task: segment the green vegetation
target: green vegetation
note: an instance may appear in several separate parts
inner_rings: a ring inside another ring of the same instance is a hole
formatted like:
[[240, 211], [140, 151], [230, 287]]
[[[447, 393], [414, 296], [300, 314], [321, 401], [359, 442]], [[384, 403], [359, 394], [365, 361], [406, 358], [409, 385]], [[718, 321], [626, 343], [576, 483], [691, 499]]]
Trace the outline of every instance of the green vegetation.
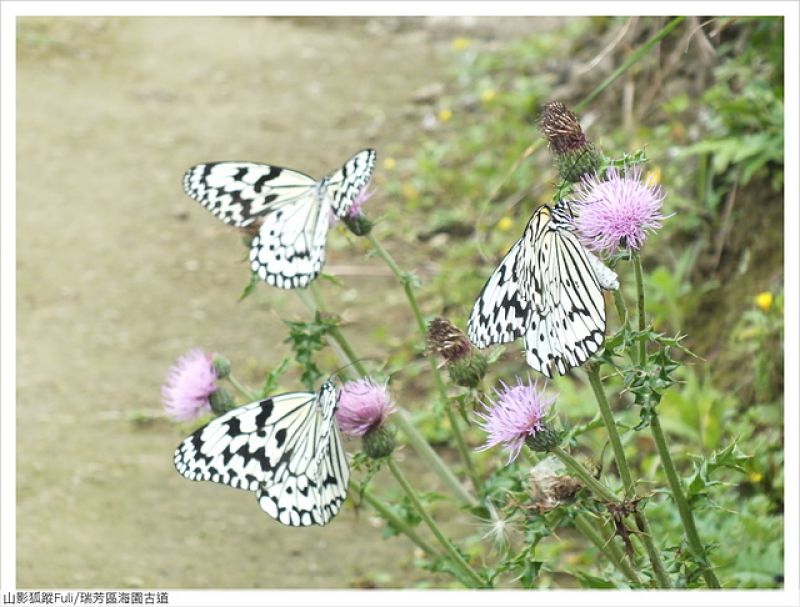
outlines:
[[[650, 176], [667, 190], [665, 228], [648, 242], [644, 255], [648, 315], [656, 332], [687, 335], [682, 341], [698, 358], [673, 349], [679, 365], [669, 383], [659, 388], [658, 411], [684, 488], [716, 572], [725, 587], [773, 587], [782, 585], [783, 492], [782, 425], [782, 336], [783, 30], [780, 18], [714, 19], [699, 30], [695, 23], [683, 23], [661, 44], [583, 110], [588, 135], [605, 153], [615, 156], [645, 146]], [[462, 327], [475, 296], [498, 261], [516, 239], [536, 206], [551, 200], [558, 176], [535, 127], [539, 108], [559, 90], [559, 100], [576, 105], [598, 80], [577, 74], [597, 51], [587, 41], [613, 38], [619, 28], [631, 27], [624, 39], [644, 41], [665, 25], [646, 18], [631, 26], [623, 19], [572, 20], [564, 29], [483, 50], [479, 44], [457, 44], [455, 78], [448, 95], [436, 101], [438, 131], [424, 137], [415, 150], [394, 150], [383, 172], [382, 197], [403, 202], [389, 205], [377, 232], [390, 241], [424, 249], [414, 256], [435, 260], [435, 269], [422, 278], [422, 309], [445, 314]], [[506, 568], [537, 586], [579, 585], [591, 588], [622, 584], [625, 577], [595, 553], [597, 548], [567, 532], [577, 513], [590, 507], [579, 498], [576, 504], [549, 512], [532, 524], [532, 513], [512, 508], [504, 512], [525, 531], [525, 551], [497, 560]], [[581, 434], [582, 456], [611, 482], [606, 442], [586, 388], [557, 378], [558, 412], [574, 435]], [[682, 542], [680, 521], [666, 494], [655, 493], [647, 499], [651, 527], [659, 529], [667, 569], [681, 587], [701, 584], [698, 567]], [[633, 475], [666, 485], [656, 449], [639, 421], [642, 410], [624, 390], [613, 405]], [[490, 471], [497, 461], [481, 454], [476, 459], [483, 472], [492, 472], [486, 490], [506, 505], [508, 492], [522, 502], [529, 491], [526, 462]], [[525, 370], [513, 344], [491, 369], [486, 386]], [[448, 428], [440, 413], [419, 411], [419, 418], [430, 439], [444, 441]], [[627, 264], [619, 264], [625, 296], [630, 302], [636, 288]], [[410, 337], [404, 354], [395, 352], [394, 365], [410, 362], [417, 355]], [[629, 47], [619, 43], [604, 60], [624, 63]], [[635, 91], [634, 103], [620, 112], [623, 84]], [[618, 391], [625, 379], [610, 376], [605, 384]], [[752, 214], [771, 218], [752, 226]], [[473, 427], [468, 433], [473, 443], [481, 439]]]

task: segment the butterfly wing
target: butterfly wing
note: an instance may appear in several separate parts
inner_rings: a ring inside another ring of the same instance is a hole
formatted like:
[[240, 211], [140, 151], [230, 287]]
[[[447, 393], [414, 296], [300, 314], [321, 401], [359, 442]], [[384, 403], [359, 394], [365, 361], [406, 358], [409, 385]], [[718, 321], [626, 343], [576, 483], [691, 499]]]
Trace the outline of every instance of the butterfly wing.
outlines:
[[283, 524], [294, 526], [324, 525], [338, 512], [346, 496], [349, 479], [347, 457], [333, 423], [333, 415], [327, 416], [320, 412], [320, 398], [330, 399], [323, 388], [319, 395], [305, 392], [285, 394], [246, 405], [217, 418], [184, 440], [175, 451], [175, 466], [179, 473], [192, 480], [206, 480], [256, 492], [256, 496], [262, 509]]
[[329, 204], [326, 199], [320, 196], [318, 186], [296, 199], [276, 206], [264, 219], [258, 234], [251, 243], [250, 257], [251, 269], [270, 285], [288, 289], [307, 286], [320, 272], [325, 260], [325, 247], [331, 216]]
[[530, 308], [530, 300], [526, 296], [526, 290], [520, 286], [524, 244], [521, 238], [508, 252], [483, 288], [472, 309], [468, 322], [468, 337], [477, 348], [485, 348], [490, 345], [510, 342], [524, 335], [527, 316]]
[[344, 217], [352, 204], [355, 198], [370, 181], [373, 173], [377, 153], [371, 149], [366, 149], [357, 153], [339, 169], [328, 175], [323, 182], [325, 186], [325, 192], [333, 210], [338, 217]]
[[349, 466], [333, 416], [336, 404], [336, 392], [331, 383], [325, 382], [319, 393], [314, 413], [308, 416], [305, 426], [294, 435], [299, 438], [286, 447], [293, 453], [288, 466], [280, 471], [272, 482], [262, 483], [257, 493], [257, 498], [262, 509], [285, 525], [293, 526], [324, 525], [338, 512], [347, 494], [349, 479]]
[[276, 205], [302, 197], [317, 186], [316, 180], [300, 172], [275, 166], [251, 162], [214, 162], [193, 166], [184, 175], [183, 183], [185, 192], [224, 222], [235, 227], [247, 227], [271, 210]]
[[225, 484], [235, 488], [256, 491], [261, 483], [272, 479], [286, 467], [285, 446], [288, 436], [304, 424], [315, 401], [316, 394], [300, 392], [284, 394], [245, 405], [216, 418], [184, 440], [175, 451], [174, 461], [177, 471], [190, 480], [215, 482]]
[[526, 362], [533, 368], [550, 377], [554, 370], [563, 375], [568, 369], [583, 364], [602, 344], [605, 331], [605, 303], [599, 283], [587, 253], [571, 230], [565, 225], [553, 220], [548, 211], [549, 219], [532, 242], [530, 260], [534, 282], [539, 288], [536, 295], [537, 304], [533, 307], [525, 333]]

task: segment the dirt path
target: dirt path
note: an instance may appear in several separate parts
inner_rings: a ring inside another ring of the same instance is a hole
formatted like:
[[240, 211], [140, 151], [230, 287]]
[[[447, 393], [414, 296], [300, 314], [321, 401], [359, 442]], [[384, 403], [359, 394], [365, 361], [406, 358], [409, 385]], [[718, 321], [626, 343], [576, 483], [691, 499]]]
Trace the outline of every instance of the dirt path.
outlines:
[[[349, 507], [328, 528], [289, 530], [262, 516], [249, 496], [218, 487], [186, 482], [174, 472], [170, 456], [182, 433], [167, 422], [140, 427], [128, 419], [133, 412], [159, 408], [159, 388], [168, 366], [183, 351], [197, 345], [228, 354], [240, 376], [253, 380], [288, 352], [278, 315], [304, 317], [293, 294], [264, 289], [241, 304], [235, 301], [248, 276], [239, 237], [185, 198], [179, 180], [187, 166], [206, 160], [249, 159], [279, 162], [320, 176], [367, 144], [383, 151], [415, 140], [419, 113], [408, 101], [416, 88], [444, 79], [451, 40], [465, 24], [412, 21], [236, 18], [24, 19], [19, 30], [17, 204], [18, 428], [17, 583], [19, 587], [147, 587], [180, 588], [406, 586], [412, 578], [413, 547], [403, 539], [384, 540], [368, 512], [357, 515]], [[332, 236], [330, 267], [341, 261], [374, 267], [377, 263], [347, 251], [342, 232]], [[397, 290], [386, 278], [371, 277], [368, 288], [390, 307]], [[380, 317], [386, 309], [376, 305], [370, 314]]]

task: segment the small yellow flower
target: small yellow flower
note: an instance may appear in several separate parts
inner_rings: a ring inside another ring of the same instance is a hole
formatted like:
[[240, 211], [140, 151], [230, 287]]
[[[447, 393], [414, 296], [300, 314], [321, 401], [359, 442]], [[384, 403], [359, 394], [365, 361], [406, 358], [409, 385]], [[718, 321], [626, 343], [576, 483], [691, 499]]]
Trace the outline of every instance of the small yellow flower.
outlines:
[[396, 164], [396, 160], [392, 157], [387, 157], [383, 162], [383, 167], [388, 170], [391, 170], [395, 168]]
[[408, 183], [404, 183], [402, 187], [402, 192], [405, 198], [411, 200], [416, 199], [419, 195], [418, 191], [412, 184]]
[[505, 232], [509, 231], [513, 226], [514, 223], [511, 217], [506, 216], [498, 220], [497, 227], [500, 231]]
[[481, 94], [481, 100], [485, 103], [489, 103], [495, 98], [497, 93], [494, 89], [486, 89]]
[[452, 47], [454, 50], [461, 51], [465, 50], [470, 47], [472, 42], [469, 38], [461, 37], [457, 37], [452, 42]]
[[645, 184], [649, 186], [660, 184], [662, 176], [661, 169], [656, 167], [647, 172], [645, 176]]
[[580, 555], [576, 553], [571, 553], [566, 555], [565, 560], [569, 565], [573, 565], [577, 564], [580, 560]]
[[449, 108], [444, 108], [438, 111], [437, 117], [440, 122], [445, 123], [452, 119], [453, 113]]
[[761, 481], [763, 477], [761, 473], [757, 471], [752, 471], [748, 476], [749, 480], [753, 483], [757, 483]]
[[769, 311], [773, 304], [773, 295], [770, 291], [766, 291], [758, 294], [755, 298], [755, 303], [757, 307], [764, 311]]

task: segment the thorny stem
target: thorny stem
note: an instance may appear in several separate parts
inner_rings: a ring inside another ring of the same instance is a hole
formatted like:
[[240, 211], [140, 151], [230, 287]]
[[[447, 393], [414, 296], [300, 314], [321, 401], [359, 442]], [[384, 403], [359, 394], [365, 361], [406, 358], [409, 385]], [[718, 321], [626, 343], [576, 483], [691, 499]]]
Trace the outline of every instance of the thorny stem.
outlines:
[[[451, 470], [438, 455], [410, 421], [408, 412], [398, 406], [394, 421], [405, 435], [412, 447], [417, 453], [433, 470], [458, 498], [467, 506], [475, 507], [479, 504], [476, 498], [467, 492]], [[366, 370], [359, 361], [348, 341], [336, 326], [336, 331], [331, 331], [330, 337], [339, 350], [337, 354], [344, 364], [350, 362], [361, 376], [368, 376]], [[306, 306], [313, 312], [324, 311], [320, 294], [312, 290], [313, 299], [301, 290], [297, 289], [295, 291]]]
[[626, 498], [631, 498], [635, 493], [635, 488], [615, 420], [603, 388], [599, 373], [599, 365], [589, 362], [587, 366], [587, 372], [591, 386], [597, 400], [602, 417], [608, 433], [618, 470], [622, 479]]
[[598, 497], [607, 502], [618, 502], [619, 498], [607, 487], [594, 478], [585, 467], [560, 447], [551, 448], [551, 452], [562, 461], [569, 470], [576, 476]]
[[595, 527], [585, 514], [579, 513], [574, 519], [576, 527], [581, 533], [595, 545], [597, 549], [605, 555], [619, 571], [625, 575], [632, 582], [636, 585], [641, 585], [641, 581], [636, 573], [623, 555], [613, 536], [609, 538], [605, 538]]
[[[599, 374], [599, 365], [589, 363], [588, 368], [588, 376], [609, 436], [618, 470], [623, 483], [625, 496], [629, 500], [635, 496], [636, 488], [626, 458], [614, 417], [604, 391]], [[673, 586], [665, 569], [659, 552], [651, 535], [649, 523], [643, 512], [635, 512], [635, 518], [637, 525], [642, 532], [640, 537], [650, 560], [655, 574], [662, 587], [669, 588]]]
[[[643, 334], [646, 328], [646, 323], [645, 308], [642, 270], [641, 261], [638, 251], [633, 250], [631, 255], [635, 273], [635, 279], [637, 287], [637, 298], [638, 328], [639, 332]], [[643, 368], [647, 361], [647, 350], [646, 337], [643, 335], [639, 338], [639, 365]]]
[[[720, 588], [720, 583], [709, 561], [697, 530], [692, 511], [684, 494], [682, 484], [669, 451], [658, 413], [654, 407], [651, 414], [650, 427], [669, 484], [673, 499], [677, 505], [680, 517], [683, 524], [690, 549], [701, 566], [703, 576], [709, 588]], [[632, 258], [635, 272], [639, 325], [639, 330], [643, 332], [646, 322], [644, 292], [642, 276], [641, 260], [638, 251], [633, 250]], [[642, 338], [639, 351], [640, 361], [640, 367], [644, 369], [647, 359], [646, 344]]]
[[364, 501], [368, 503], [383, 519], [387, 521], [397, 530], [404, 534], [415, 544], [430, 556], [434, 557], [440, 554], [415, 532], [415, 530], [404, 522], [403, 520], [390, 510], [388, 506], [370, 492], [368, 488], [364, 488], [356, 481], [351, 481], [352, 489], [363, 497]]
[[[446, 388], [439, 371], [435, 357], [429, 354], [428, 359], [439, 395], [455, 438], [457, 447], [475, 489], [479, 494], [483, 492], [482, 482], [476, 470], [469, 450], [465, 441], [460, 427], [460, 423], [453, 410], [448, 404], [449, 399]], [[375, 237], [371, 231], [367, 237], [380, 257], [384, 260], [395, 275], [402, 283], [405, 293], [413, 312], [424, 343], [427, 336], [427, 328], [415, 295], [410, 277], [400, 269], [392, 257]]]
[[486, 583], [472, 568], [444, 534], [430, 516], [413, 489], [410, 485], [402, 472], [390, 456], [387, 460], [387, 464], [390, 470], [412, 503], [417, 512], [453, 561], [472, 582], [471, 587], [483, 588], [488, 587]]

